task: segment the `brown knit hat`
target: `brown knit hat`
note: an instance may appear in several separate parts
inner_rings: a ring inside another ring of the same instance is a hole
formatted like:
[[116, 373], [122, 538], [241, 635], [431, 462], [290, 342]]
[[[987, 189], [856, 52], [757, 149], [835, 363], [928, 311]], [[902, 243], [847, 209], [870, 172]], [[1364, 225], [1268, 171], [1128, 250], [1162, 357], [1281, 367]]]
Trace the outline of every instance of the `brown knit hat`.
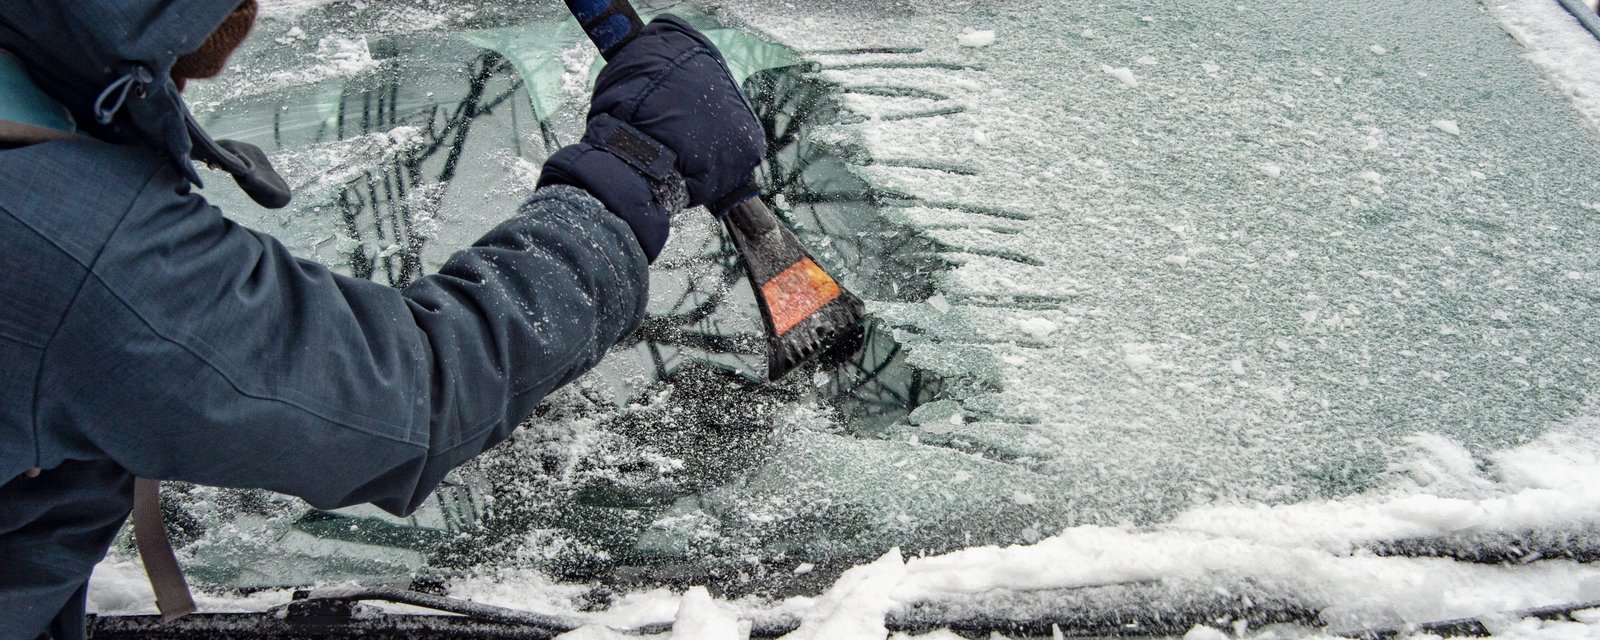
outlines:
[[255, 21], [257, 13], [257, 0], [244, 0], [201, 45], [197, 50], [181, 57], [176, 61], [171, 73], [180, 90], [184, 88], [187, 80], [193, 78], [210, 78], [219, 74], [224, 68], [229, 57], [248, 35]]

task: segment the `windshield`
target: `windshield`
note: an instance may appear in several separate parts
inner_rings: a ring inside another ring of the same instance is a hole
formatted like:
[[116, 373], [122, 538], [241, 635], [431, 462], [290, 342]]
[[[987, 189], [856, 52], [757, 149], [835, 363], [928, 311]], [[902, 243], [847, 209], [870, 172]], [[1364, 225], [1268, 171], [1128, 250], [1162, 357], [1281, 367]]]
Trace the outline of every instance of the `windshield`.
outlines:
[[[1600, 247], [1600, 137], [1577, 97], [1552, 85], [1500, 24], [1517, 18], [1458, 2], [912, 3], [749, 2], [639, 5], [685, 16], [719, 44], [767, 129], [770, 151], [758, 177], [768, 203], [847, 286], [868, 301], [868, 339], [850, 360], [767, 383], [760, 315], [730, 241], [705, 211], [684, 212], [652, 274], [650, 319], [591, 375], [551, 397], [514, 440], [460, 471], [418, 514], [400, 519], [366, 506], [325, 513], [268, 493], [181, 486], [165, 489], [177, 540], [192, 578], [211, 589], [267, 589], [349, 581], [446, 590], [510, 570], [623, 589], [710, 584], [725, 595], [820, 594], [844, 571], [893, 549], [921, 557], [992, 545], [1049, 543], [1113, 529], [1269, 538], [1263, 515], [1290, 538], [1381, 555], [1489, 556], [1588, 526], [1593, 504], [1530, 520], [1496, 512], [1477, 520], [1427, 509], [1405, 526], [1355, 526], [1329, 505], [1384, 504], [1407, 496], [1476, 501], [1530, 487], [1562, 495], [1593, 470]], [[446, 5], [423, 2], [266, 2], [263, 22], [224, 80], [194, 86], [189, 99], [211, 133], [262, 145], [297, 191], [290, 209], [263, 212], [218, 178], [205, 194], [234, 218], [345, 274], [403, 287], [510, 214], [533, 190], [543, 158], [579, 137], [597, 57], [559, 3]]]

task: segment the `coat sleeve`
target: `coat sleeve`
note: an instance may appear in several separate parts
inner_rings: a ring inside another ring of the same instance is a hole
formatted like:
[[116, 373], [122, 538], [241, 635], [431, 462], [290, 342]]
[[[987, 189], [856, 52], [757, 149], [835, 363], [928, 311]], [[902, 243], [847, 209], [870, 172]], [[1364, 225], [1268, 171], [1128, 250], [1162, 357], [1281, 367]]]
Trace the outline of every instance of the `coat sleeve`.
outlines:
[[628, 228], [581, 190], [556, 186], [540, 190], [511, 218], [404, 291], [332, 273], [318, 264], [296, 259], [273, 238], [236, 225], [196, 195], [152, 188], [141, 195], [95, 261], [45, 356], [36, 422], [52, 435], [41, 444], [43, 458], [103, 454], [138, 476], [234, 487], [260, 487], [296, 496], [324, 509], [366, 502], [400, 514], [412, 512], [451, 469], [506, 438], [546, 394], [592, 368], [610, 347], [638, 326], [647, 300], [647, 262]]

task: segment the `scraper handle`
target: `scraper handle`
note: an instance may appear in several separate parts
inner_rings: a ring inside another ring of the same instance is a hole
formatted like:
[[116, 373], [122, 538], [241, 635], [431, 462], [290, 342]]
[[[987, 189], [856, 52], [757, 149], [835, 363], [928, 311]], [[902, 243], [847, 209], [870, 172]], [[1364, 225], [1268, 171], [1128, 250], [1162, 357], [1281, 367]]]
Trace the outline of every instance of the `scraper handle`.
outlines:
[[566, 5], [605, 59], [610, 60], [613, 54], [634, 38], [644, 28], [644, 23], [627, 0], [566, 0]]
[[[565, 0], [569, 9], [604, 58], [610, 62], [612, 56], [641, 32], [645, 25], [628, 0]], [[754, 186], [753, 175], [750, 187], [708, 204], [708, 208], [720, 218], [734, 209], [759, 195], [759, 188]]]

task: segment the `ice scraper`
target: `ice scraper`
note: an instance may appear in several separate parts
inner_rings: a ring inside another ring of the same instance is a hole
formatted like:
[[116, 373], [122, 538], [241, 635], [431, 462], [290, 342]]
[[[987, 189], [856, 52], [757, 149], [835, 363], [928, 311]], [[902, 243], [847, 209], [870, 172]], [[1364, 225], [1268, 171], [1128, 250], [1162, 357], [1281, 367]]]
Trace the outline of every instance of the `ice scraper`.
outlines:
[[[731, 194], [723, 201], [742, 198], [722, 219], [749, 277], [763, 318], [767, 336], [768, 377], [775, 381], [809, 359], [825, 352], [851, 352], [862, 336], [863, 303], [818, 264], [795, 235], [776, 218], [759, 197], [759, 188], [752, 182], [744, 194]], [[567, 6], [606, 59], [642, 30], [644, 23], [627, 0], [566, 0]]]

